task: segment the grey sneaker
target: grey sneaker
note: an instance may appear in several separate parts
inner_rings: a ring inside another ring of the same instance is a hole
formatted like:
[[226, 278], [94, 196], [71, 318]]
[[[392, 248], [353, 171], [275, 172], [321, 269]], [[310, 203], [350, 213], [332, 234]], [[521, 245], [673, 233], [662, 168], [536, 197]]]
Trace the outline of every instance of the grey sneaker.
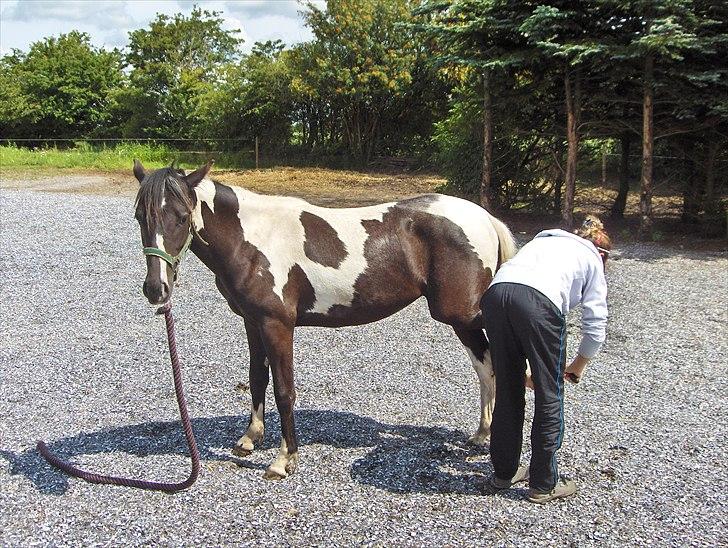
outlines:
[[513, 485], [522, 482], [527, 481], [529, 477], [529, 468], [526, 466], [520, 466], [513, 477], [509, 480], [500, 479], [493, 474], [489, 480], [490, 487], [496, 491], [510, 488]]
[[577, 489], [576, 483], [572, 480], [560, 478], [557, 482], [554, 488], [550, 491], [545, 492], [532, 489], [528, 489], [528, 500], [533, 503], [540, 504], [544, 504], [557, 499], [568, 497], [576, 493]]

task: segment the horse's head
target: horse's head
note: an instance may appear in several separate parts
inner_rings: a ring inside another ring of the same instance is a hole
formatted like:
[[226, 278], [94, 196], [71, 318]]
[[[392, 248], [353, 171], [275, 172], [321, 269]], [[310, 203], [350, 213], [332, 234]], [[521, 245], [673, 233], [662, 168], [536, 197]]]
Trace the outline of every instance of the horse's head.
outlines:
[[208, 173], [212, 165], [212, 161], [188, 175], [179, 169], [169, 167], [147, 172], [139, 161], [135, 160], [133, 171], [140, 184], [137, 196], [135, 216], [140, 225], [142, 242], [147, 264], [147, 273], [143, 286], [143, 292], [151, 304], [163, 304], [169, 300], [179, 264], [192, 241], [194, 232], [191, 216], [196, 200], [194, 188]]

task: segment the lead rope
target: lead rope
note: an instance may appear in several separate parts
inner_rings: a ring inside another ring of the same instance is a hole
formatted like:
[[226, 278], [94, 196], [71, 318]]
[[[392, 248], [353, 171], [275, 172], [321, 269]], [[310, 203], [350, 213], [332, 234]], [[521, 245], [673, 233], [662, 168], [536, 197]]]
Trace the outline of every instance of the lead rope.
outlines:
[[165, 317], [168, 342], [173, 374], [175, 391], [182, 424], [192, 460], [192, 467], [190, 475], [185, 481], [174, 483], [157, 482], [103, 475], [81, 470], [52, 454], [46, 444], [42, 441], [38, 441], [37, 448], [40, 453], [49, 463], [70, 475], [92, 483], [118, 485], [150, 490], [157, 490], [171, 493], [186, 489], [196, 481], [200, 470], [200, 456], [195, 439], [183, 390], [175, 337], [174, 324], [171, 308], [171, 300], [164, 304], [156, 313], [163, 313]]

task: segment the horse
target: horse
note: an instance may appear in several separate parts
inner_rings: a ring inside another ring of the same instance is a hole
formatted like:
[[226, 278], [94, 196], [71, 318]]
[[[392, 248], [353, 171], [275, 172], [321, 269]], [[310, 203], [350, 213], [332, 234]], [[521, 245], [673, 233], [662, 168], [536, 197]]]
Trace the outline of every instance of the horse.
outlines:
[[338, 327], [360, 325], [388, 317], [424, 295], [433, 319], [451, 325], [466, 351], [479, 378], [481, 411], [478, 429], [469, 441], [482, 446], [489, 438], [495, 388], [480, 302], [499, 265], [514, 255], [517, 248], [512, 233], [504, 224], [475, 203], [451, 196], [431, 194], [366, 207], [346, 208], [323, 208], [294, 197], [261, 195], [239, 187], [227, 186], [207, 178], [212, 161], [188, 174], [172, 166], [148, 172], [136, 159], [132, 171], [140, 184], [135, 205], [146, 261], [147, 271], [142, 290], [151, 305], [161, 305], [170, 299], [179, 264], [188, 248], [214, 273], [217, 287], [233, 312], [243, 318], [250, 354], [249, 385], [252, 399], [249, 426], [232, 450], [237, 456], [249, 455], [264, 436], [265, 395], [271, 373], [276, 401], [283, 436], [278, 454], [263, 474], [266, 479], [282, 479], [295, 471], [298, 461], [298, 445], [293, 410], [296, 397], [293, 373], [293, 333], [296, 326]]

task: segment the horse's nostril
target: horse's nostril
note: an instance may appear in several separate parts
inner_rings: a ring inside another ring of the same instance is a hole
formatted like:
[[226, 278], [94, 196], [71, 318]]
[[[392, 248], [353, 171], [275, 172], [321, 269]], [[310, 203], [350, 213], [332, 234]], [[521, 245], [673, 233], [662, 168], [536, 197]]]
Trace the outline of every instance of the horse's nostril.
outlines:
[[146, 297], [150, 296], [148, 294], [148, 285], [146, 281], [143, 284], [143, 293]]

